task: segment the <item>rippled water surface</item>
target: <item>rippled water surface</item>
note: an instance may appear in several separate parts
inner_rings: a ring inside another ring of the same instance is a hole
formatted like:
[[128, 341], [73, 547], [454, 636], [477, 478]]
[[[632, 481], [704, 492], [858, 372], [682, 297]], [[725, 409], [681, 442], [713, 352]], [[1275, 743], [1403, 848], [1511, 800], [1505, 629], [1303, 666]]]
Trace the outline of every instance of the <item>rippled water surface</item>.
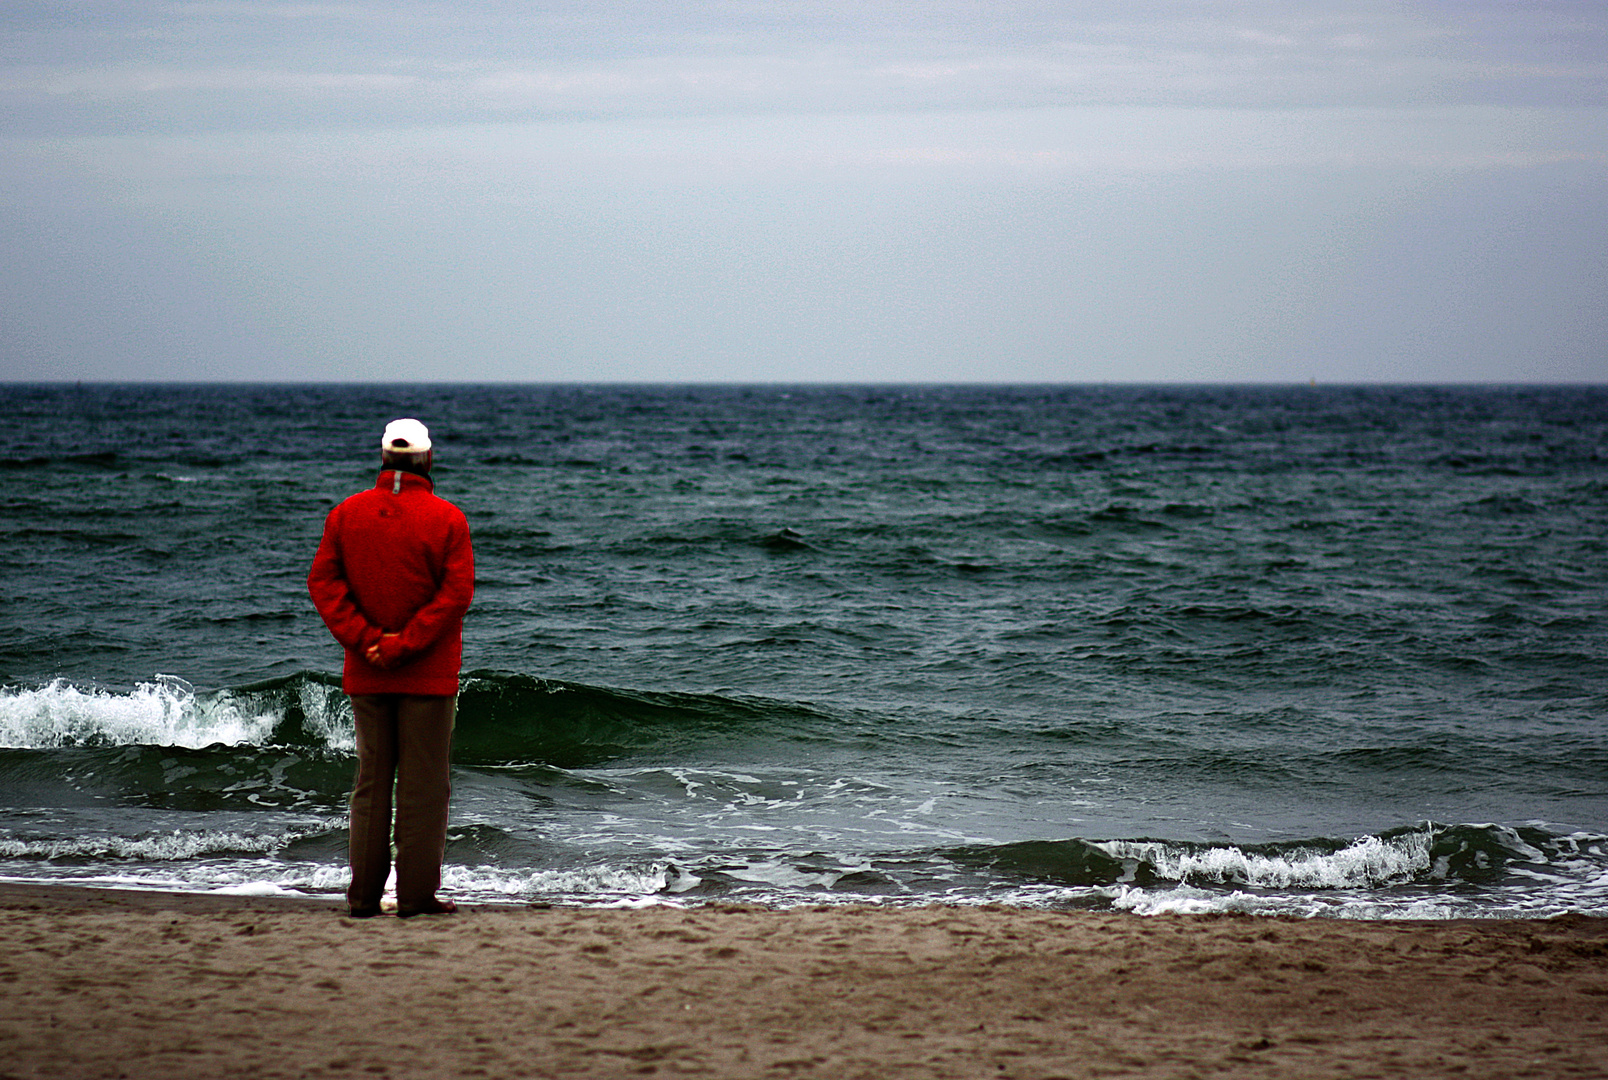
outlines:
[[379, 430], [395, 415], [423, 418], [437, 440], [437, 491], [465, 509], [474, 534], [479, 579], [468, 631], [447, 879], [456, 896], [603, 902], [700, 899], [982, 901], [1130, 909], [1287, 911], [1356, 916], [1608, 913], [1608, 552], [1608, 391], [1593, 388], [69, 387], [1, 386], [0, 494], [0, 877], [194, 888], [335, 893], [344, 886], [344, 798], [352, 767], [350, 716], [334, 677], [341, 659], [305, 595], [306, 570], [328, 507], [373, 479]]

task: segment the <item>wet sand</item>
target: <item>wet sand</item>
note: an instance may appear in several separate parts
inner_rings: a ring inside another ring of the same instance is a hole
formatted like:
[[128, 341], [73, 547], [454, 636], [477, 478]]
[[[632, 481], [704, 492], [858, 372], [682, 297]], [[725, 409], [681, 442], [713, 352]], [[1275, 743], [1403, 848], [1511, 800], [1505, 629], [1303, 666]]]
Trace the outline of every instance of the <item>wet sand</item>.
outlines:
[[1380, 923], [1217, 916], [1150, 917], [998, 908], [811, 907], [779, 911], [722, 906], [681, 909], [467, 908], [457, 916], [351, 921], [330, 901], [199, 896], [0, 884], [0, 1077], [614, 1077], [1049, 1078], [1118, 1077], [1608, 1077], [1608, 919]]

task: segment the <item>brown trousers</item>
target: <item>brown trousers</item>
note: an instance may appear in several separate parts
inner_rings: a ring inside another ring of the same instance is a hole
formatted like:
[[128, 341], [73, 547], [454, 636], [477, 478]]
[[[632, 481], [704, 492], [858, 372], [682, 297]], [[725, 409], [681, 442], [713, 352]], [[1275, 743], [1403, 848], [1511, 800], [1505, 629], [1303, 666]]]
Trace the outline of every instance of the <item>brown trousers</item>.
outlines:
[[456, 705], [456, 697], [383, 694], [351, 696], [356, 729], [357, 769], [350, 806], [350, 859], [352, 876], [346, 899], [351, 908], [378, 908], [391, 867], [393, 785], [395, 790], [395, 857], [398, 906], [402, 911], [430, 906], [439, 887], [445, 846], [450, 789], [449, 760]]

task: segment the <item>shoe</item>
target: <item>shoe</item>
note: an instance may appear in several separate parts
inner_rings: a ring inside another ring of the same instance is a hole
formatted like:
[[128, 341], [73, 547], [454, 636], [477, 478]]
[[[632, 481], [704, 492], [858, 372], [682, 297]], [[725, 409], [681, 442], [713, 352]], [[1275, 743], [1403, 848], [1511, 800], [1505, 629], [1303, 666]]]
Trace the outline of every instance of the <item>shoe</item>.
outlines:
[[451, 900], [433, 899], [423, 906], [416, 908], [398, 908], [397, 913], [398, 918], [408, 918], [419, 915], [428, 915], [451, 914], [458, 912], [457, 905]]
[[348, 917], [355, 919], [363, 919], [376, 917], [382, 914], [381, 906], [375, 905], [373, 906], [354, 906], [349, 908]]

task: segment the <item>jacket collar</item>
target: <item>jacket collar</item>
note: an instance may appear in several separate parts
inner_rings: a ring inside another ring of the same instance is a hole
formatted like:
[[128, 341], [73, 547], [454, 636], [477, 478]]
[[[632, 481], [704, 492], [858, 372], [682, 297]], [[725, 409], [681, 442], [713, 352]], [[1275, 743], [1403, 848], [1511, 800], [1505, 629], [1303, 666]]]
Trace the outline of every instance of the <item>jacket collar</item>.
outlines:
[[381, 470], [375, 484], [375, 488], [388, 489], [397, 494], [404, 487], [416, 487], [423, 485], [426, 490], [433, 492], [433, 480], [428, 476], [399, 469], [386, 468]]

